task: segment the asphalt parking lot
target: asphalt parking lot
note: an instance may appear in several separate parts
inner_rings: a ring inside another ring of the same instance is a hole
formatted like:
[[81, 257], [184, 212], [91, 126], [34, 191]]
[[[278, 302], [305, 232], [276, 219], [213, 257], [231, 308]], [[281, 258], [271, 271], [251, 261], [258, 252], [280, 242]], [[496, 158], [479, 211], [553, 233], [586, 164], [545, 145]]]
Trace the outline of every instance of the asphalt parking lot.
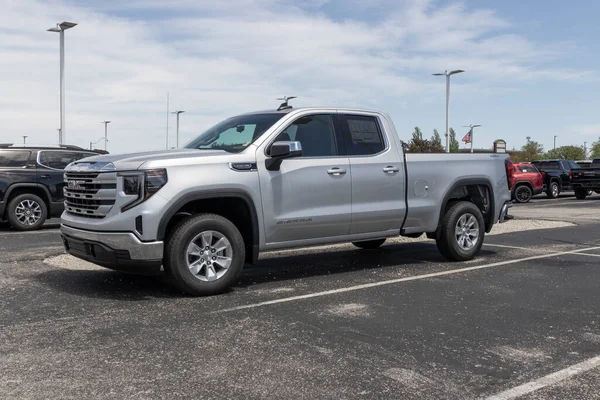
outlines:
[[[232, 292], [208, 298], [191, 298], [177, 292], [162, 279], [123, 275], [70, 259], [63, 254], [55, 220], [40, 232], [20, 233], [0, 227], [0, 397], [20, 399], [224, 398], [391, 399], [600, 399], [600, 195], [581, 202], [569, 196], [554, 200], [539, 198], [511, 209], [516, 218], [501, 227], [518, 224], [512, 232], [489, 235], [479, 258], [465, 263], [445, 263], [432, 241], [393, 241], [378, 250], [359, 250], [347, 245], [267, 254], [256, 266], [247, 267]], [[565, 221], [564, 226], [538, 230], [531, 220]]]

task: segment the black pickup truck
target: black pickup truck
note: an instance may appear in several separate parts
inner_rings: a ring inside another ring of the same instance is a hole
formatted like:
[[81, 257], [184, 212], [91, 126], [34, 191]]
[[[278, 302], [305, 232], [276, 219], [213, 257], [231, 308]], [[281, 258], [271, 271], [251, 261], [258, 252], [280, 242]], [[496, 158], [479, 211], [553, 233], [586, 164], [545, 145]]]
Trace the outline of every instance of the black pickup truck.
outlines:
[[557, 198], [561, 192], [572, 190], [570, 175], [571, 171], [580, 169], [579, 165], [570, 160], [537, 160], [532, 162], [542, 174], [543, 180], [543, 189], [546, 193], [547, 197], [552, 198]]
[[584, 199], [593, 192], [600, 193], [600, 159], [594, 159], [589, 167], [572, 171], [571, 182], [577, 199]]

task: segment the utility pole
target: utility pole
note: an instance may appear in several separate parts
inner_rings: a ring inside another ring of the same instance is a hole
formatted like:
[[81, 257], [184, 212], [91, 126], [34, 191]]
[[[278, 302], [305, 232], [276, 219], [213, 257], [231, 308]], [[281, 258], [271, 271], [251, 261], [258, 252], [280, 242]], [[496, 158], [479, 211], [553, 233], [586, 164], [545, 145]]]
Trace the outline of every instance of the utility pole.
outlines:
[[176, 120], [177, 118], [176, 125], [176, 144], [175, 148], [179, 148], [179, 126], [180, 114], [185, 112], [186, 111], [178, 110], [173, 112], [172, 113], [172, 114], [176, 114]]
[[450, 88], [450, 76], [454, 74], [465, 72], [464, 70], [457, 70], [451, 71], [445, 70], [444, 73], [436, 73], [431, 75], [438, 76], [446, 76], [446, 153], [450, 153], [450, 142], [449, 121], [449, 110]]
[[103, 123], [105, 128], [104, 138], [105, 142], [105, 152], [107, 149], [107, 141], [108, 143], [107, 134], [107, 125], [112, 122], [107, 120], [105, 121], [100, 122]]
[[75, 27], [77, 23], [63, 21], [62, 23], [57, 23], [56, 27], [52, 27], [46, 31], [53, 32], [59, 32], [60, 54], [60, 127], [61, 127], [59, 139], [59, 145], [65, 144], [66, 135], [65, 122], [65, 94], [64, 71], [64, 34], [65, 30]]

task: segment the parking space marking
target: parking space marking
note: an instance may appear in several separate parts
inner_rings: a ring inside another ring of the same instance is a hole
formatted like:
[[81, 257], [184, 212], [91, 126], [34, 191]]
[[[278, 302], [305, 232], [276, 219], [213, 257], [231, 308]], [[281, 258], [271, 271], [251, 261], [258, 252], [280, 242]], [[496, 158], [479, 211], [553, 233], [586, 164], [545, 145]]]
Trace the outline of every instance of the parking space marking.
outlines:
[[20, 231], [4, 232], [0, 232], [0, 236], [10, 236], [25, 235], [46, 234], [56, 234], [60, 232], [58, 228], [54, 229], [48, 229], [33, 231]]
[[522, 247], [518, 246], [506, 245], [495, 244], [485, 243], [482, 245], [486, 246], [504, 248], [522, 250], [526, 250], [540, 252], [545, 252], [558, 253], [558, 251], [552, 250], [534, 248]]
[[468, 267], [451, 270], [394, 279], [358, 285], [342, 288], [277, 299], [250, 304], [214, 311], [213, 313], [219, 313], [235, 311], [294, 301], [331, 295], [370, 288], [410, 281], [419, 280], [448, 275], [456, 274], [518, 263], [528, 261], [542, 259], [564, 255], [576, 254], [587, 251], [600, 249], [600, 247], [589, 247], [589, 248], [545, 254], [516, 259], [497, 262], [478, 266]]
[[531, 203], [533, 207], [534, 204], [535, 204], [535, 207], [553, 207], [565, 205], [577, 205], [588, 204], [589, 206], [593, 206], [590, 201], [577, 201], [573, 200], [575, 201], [561, 202], [554, 203], [546, 202], [542, 203]]
[[553, 385], [562, 381], [600, 366], [600, 356], [596, 356], [577, 364], [568, 367], [564, 369], [551, 374], [500, 393], [487, 398], [486, 400], [510, 400], [531, 393], [547, 386]]

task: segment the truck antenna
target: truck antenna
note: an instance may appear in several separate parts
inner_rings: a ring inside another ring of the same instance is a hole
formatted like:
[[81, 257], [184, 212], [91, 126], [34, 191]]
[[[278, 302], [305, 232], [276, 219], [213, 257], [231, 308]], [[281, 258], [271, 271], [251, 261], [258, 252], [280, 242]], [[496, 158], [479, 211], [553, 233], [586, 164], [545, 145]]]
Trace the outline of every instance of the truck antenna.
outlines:
[[288, 101], [293, 99], [298, 98], [295, 96], [285, 96], [281, 98], [277, 98], [276, 100], [283, 100], [283, 103], [279, 106], [280, 107], [276, 110], [279, 111], [287, 109], [291, 109], [293, 107], [290, 105], [288, 105]]

